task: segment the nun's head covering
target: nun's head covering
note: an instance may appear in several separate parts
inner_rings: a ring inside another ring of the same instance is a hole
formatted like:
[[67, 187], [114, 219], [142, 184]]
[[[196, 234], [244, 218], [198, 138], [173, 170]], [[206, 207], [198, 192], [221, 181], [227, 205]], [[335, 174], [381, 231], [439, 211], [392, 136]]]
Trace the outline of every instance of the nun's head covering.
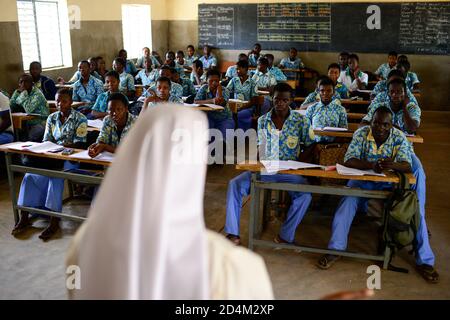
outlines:
[[81, 290], [74, 290], [74, 298], [83, 299], [209, 299], [207, 246], [203, 216], [203, 198], [206, 170], [208, 127], [205, 115], [201, 112], [174, 105], [160, 105], [142, 114], [128, 135], [121, 143], [113, 164], [108, 171], [90, 211], [80, 243], [78, 260], [81, 273]]

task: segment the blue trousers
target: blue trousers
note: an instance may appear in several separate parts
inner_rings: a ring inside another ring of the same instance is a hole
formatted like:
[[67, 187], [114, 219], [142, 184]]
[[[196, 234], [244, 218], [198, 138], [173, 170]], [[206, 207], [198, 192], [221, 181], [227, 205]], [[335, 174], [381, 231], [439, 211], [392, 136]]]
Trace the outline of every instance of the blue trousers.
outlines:
[[[52, 178], [35, 174], [30, 174], [26, 173], [21, 184], [18, 200], [18, 205], [22, 206], [47, 209], [51, 211], [60, 212], [62, 211], [62, 200], [64, 188], [64, 179], [60, 178]], [[64, 170], [70, 170], [79, 168], [79, 163], [72, 163], [68, 161], [64, 161]]]
[[8, 132], [4, 132], [0, 134], [0, 145], [6, 144], [8, 143], [12, 143], [14, 140], [14, 135], [12, 133]]
[[239, 111], [237, 116], [238, 118], [238, 128], [242, 129], [242, 130], [246, 131], [252, 127], [252, 122], [253, 108], [250, 108], [246, 109]]
[[[329, 249], [345, 251], [347, 247], [348, 236], [351, 224], [358, 209], [366, 211], [368, 199], [350, 196], [346, 196], [341, 201], [335, 213], [332, 225], [332, 235], [328, 247]], [[421, 210], [421, 220], [419, 229], [416, 235], [416, 238], [418, 246], [418, 253], [416, 257], [416, 262], [418, 265], [425, 264], [434, 265], [434, 255], [429, 244], [429, 243], [425, 218]], [[392, 185], [388, 183], [378, 183], [366, 181], [362, 181], [350, 180], [347, 185], [348, 187], [359, 188], [369, 190], [387, 190], [392, 188]]]
[[223, 141], [226, 141], [226, 130], [229, 129], [233, 129], [234, 131], [235, 125], [233, 119], [223, 119], [219, 120], [212, 118], [208, 112], [208, 118], [209, 128], [212, 129], [217, 129], [222, 133]]
[[[228, 186], [226, 208], [226, 217], [225, 232], [234, 235], [239, 235], [241, 210], [242, 204], [242, 197], [250, 195], [251, 176], [251, 172], [244, 172], [230, 181]], [[293, 242], [295, 237], [295, 230], [302, 220], [310, 204], [312, 197], [310, 193], [294, 192], [289, 192], [292, 199], [292, 203], [287, 214], [286, 220], [282, 226], [279, 234], [282, 239], [289, 242]], [[273, 175], [262, 175], [261, 180], [265, 182], [278, 182], [302, 184], [307, 184], [307, 180], [303, 176], [280, 174]]]

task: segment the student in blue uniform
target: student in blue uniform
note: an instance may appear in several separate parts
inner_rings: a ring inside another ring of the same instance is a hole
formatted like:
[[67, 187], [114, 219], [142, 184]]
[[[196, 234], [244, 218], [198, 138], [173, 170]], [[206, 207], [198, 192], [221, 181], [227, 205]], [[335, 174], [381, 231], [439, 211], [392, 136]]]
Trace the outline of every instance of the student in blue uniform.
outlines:
[[127, 59], [127, 51], [123, 49], [121, 49], [118, 54], [118, 57], [123, 59], [125, 62], [124, 71], [129, 74], [133, 77], [137, 74], [137, 70], [134, 63], [131, 61]]
[[[365, 125], [372, 120], [377, 109], [384, 107], [392, 111], [392, 121], [394, 126], [405, 133], [409, 134], [414, 133], [418, 130], [421, 122], [421, 111], [418, 105], [407, 98], [406, 91], [406, 85], [403, 79], [395, 78], [388, 83], [388, 93], [389, 99], [382, 102], [372, 102], [367, 115], [362, 119], [362, 125]], [[412, 171], [416, 179], [416, 184], [411, 187], [416, 191], [419, 202], [419, 206], [421, 217], [421, 222], [417, 237], [418, 245], [418, 254], [416, 258], [417, 265], [423, 265], [434, 266], [435, 258], [429, 243], [425, 217], [426, 189], [426, 176], [420, 160], [415, 153], [411, 148]]]
[[[47, 120], [43, 141], [50, 141], [65, 147], [74, 148], [83, 148], [86, 141], [87, 131], [87, 118], [82, 114], [72, 109], [72, 97], [70, 91], [66, 89], [60, 89], [56, 95], [56, 102], [58, 111], [50, 115]], [[35, 174], [26, 173], [21, 184], [18, 200], [18, 205], [28, 207], [39, 208], [58, 212], [62, 212], [62, 201], [64, 186], [64, 179], [58, 178], [51, 178]], [[59, 218], [51, 217], [49, 225], [38, 237], [45, 241], [50, 239], [59, 229]], [[12, 232], [13, 235], [18, 235], [28, 228], [30, 224], [28, 212], [21, 211], [20, 220], [14, 228]], [[78, 168], [80, 164], [67, 161], [64, 164], [64, 170], [69, 170]], [[57, 167], [62, 164], [58, 161]]]
[[203, 63], [203, 67], [205, 70], [206, 71], [216, 68], [218, 64], [217, 58], [212, 54], [212, 47], [208, 45], [205, 45], [203, 49], [203, 56], [202, 56], [198, 59]]
[[171, 73], [171, 79], [173, 83], [181, 85], [183, 89], [182, 93], [182, 97], [195, 97], [197, 91], [196, 90], [191, 80], [187, 78], [181, 78], [179, 73], [174, 70]]
[[392, 69], [394, 70], [391, 70], [386, 78], [387, 79], [380, 80], [374, 87], [371, 93], [371, 100], [373, 100], [378, 94], [389, 91], [387, 85], [390, 80], [394, 78], [399, 78], [403, 79], [405, 78], [404, 73], [400, 70], [396, 69]]
[[378, 77], [378, 80], [383, 80], [387, 79], [389, 72], [394, 69], [397, 63], [397, 52], [393, 51], [392, 51], [388, 53], [388, 62], [383, 64], [379, 66], [375, 73]]
[[[306, 110], [311, 106], [316, 103], [320, 101], [320, 98], [319, 87], [322, 81], [330, 79], [328, 76], [321, 76], [317, 79], [316, 84], [316, 89], [307, 96], [303, 102], [300, 107], [300, 110]], [[338, 100], [335, 102], [340, 104], [340, 100], [341, 98], [339, 94], [335, 89], [333, 96], [332, 95], [332, 100]]]
[[[289, 106], [292, 101], [292, 89], [287, 83], [279, 83], [274, 87], [273, 100], [274, 108], [258, 119], [258, 146], [261, 160], [283, 160], [308, 161], [312, 148], [311, 132], [308, 120], [297, 112], [293, 112]], [[228, 185], [226, 211], [225, 232], [228, 238], [236, 244], [240, 244], [240, 222], [242, 203], [242, 199], [250, 194], [251, 172], [244, 172], [230, 181]], [[292, 204], [288, 211], [286, 219], [274, 241], [278, 243], [293, 243], [296, 229], [307, 211], [312, 198], [311, 193], [289, 192], [292, 199]], [[307, 184], [307, 180], [303, 176], [295, 175], [274, 174], [276, 175], [262, 175], [261, 180], [265, 182], [281, 182], [299, 184]], [[307, 149], [302, 152], [302, 146]]]
[[135, 65], [136, 67], [141, 69], [145, 68], [145, 61], [148, 57], [151, 61], [151, 67], [156, 69], [156, 68], [160, 67], [160, 64], [156, 57], [152, 55], [149, 48], [148, 47], [144, 47], [142, 50], [142, 56], [138, 58], [138, 59]]
[[158, 69], [152, 69], [153, 63], [151, 59], [152, 58], [146, 57], [144, 60], [144, 69], [140, 70], [137, 75], [136, 74], [135, 80], [140, 80], [143, 86], [149, 86], [153, 84], [156, 80], [159, 74], [158, 73]]
[[[161, 77], [172, 79], [173, 76], [176, 72], [175, 68], [172, 68], [166, 65], [165, 65], [160, 68], [159, 73], [158, 79]], [[181, 99], [183, 95], [183, 89], [182, 85], [178, 83], [172, 82], [171, 85], [171, 92], [170, 90], [171, 95], [172, 95]], [[156, 90], [157, 83], [155, 82], [149, 87], [149, 90], [157, 91]], [[146, 97], [148, 96], [149, 92], [148, 90], [147, 90], [143, 92], [143, 96]]]
[[[310, 122], [311, 128], [316, 129], [326, 127], [348, 128], [347, 116], [345, 108], [339, 103], [337, 99], [333, 100], [334, 90], [334, 84], [330, 78], [324, 78], [319, 85], [319, 91], [320, 101], [315, 103], [308, 108], [306, 113], [306, 117]], [[314, 140], [317, 142], [332, 142], [336, 139], [333, 137], [321, 136], [317, 135]]]
[[272, 73], [269, 72], [268, 68], [269, 64], [268, 60], [264, 57], [262, 57], [258, 60], [258, 64], [257, 69], [252, 78], [255, 82], [258, 88], [258, 90], [267, 91], [271, 91], [273, 88], [277, 83], [277, 81]]
[[[237, 76], [238, 76], [237, 69], [237, 64], [229, 67], [228, 68], [225, 75], [225, 80], [227, 83], [233, 78]], [[238, 57], [238, 62], [241, 61], [247, 61], [248, 63], [248, 56], [244, 53], [240, 53]]]
[[230, 92], [230, 96], [235, 99], [249, 102], [248, 108], [239, 111], [237, 117], [238, 115], [238, 127], [245, 131], [251, 128], [252, 118], [254, 110], [254, 106], [256, 106], [258, 102], [258, 96], [256, 83], [249, 77], [248, 72], [249, 65], [247, 60], [241, 60], [236, 64], [237, 70], [237, 76], [232, 78], [228, 83], [227, 88]]
[[119, 58], [114, 59], [113, 64], [113, 69], [117, 72], [119, 73], [120, 77], [120, 87], [119, 85], [120, 90], [129, 100], [133, 101], [135, 97], [136, 90], [135, 88], [135, 84], [133, 76], [125, 71], [126, 61], [125, 59], [119, 57]]
[[193, 63], [192, 68], [192, 72], [190, 76], [190, 80], [192, 81], [194, 85], [202, 85], [206, 83], [206, 73], [203, 68], [203, 64], [201, 60], [195, 60]]
[[258, 61], [261, 56], [261, 54], [260, 54], [262, 49], [261, 45], [258, 43], [256, 43], [253, 48], [253, 50], [249, 52], [248, 56], [249, 60], [249, 65], [252, 67], [256, 67], [258, 63]]
[[146, 110], [149, 107], [153, 107], [160, 103], [173, 103], [182, 104], [183, 100], [171, 94], [171, 87], [172, 83], [171, 79], [164, 77], [160, 77], [157, 81], [156, 86], [156, 90], [149, 90], [149, 96], [145, 99], [142, 110]]
[[185, 57], [186, 64], [187, 66], [192, 67], [193, 62], [199, 58], [195, 51], [196, 51], [193, 45], [188, 45], [187, 48], [187, 54]]
[[91, 75], [90, 70], [90, 65], [88, 61], [81, 61], [78, 65], [78, 69], [80, 73], [81, 78], [73, 84], [73, 101], [84, 102], [83, 106], [77, 109], [84, 114], [90, 113], [91, 109], [97, 98], [103, 91], [103, 83], [98, 79]]
[[265, 54], [264, 56], [268, 61], [268, 71], [274, 75], [277, 82], [282, 81], [286, 81], [287, 79], [286, 75], [281, 70], [281, 69], [273, 65], [274, 60], [274, 56], [271, 54]]
[[107, 116], [108, 108], [108, 102], [109, 98], [112, 94], [120, 92], [120, 77], [118, 72], [114, 71], [109, 71], [105, 76], [105, 83], [108, 90], [99, 95], [92, 109], [92, 112], [88, 115], [88, 119], [102, 119]]
[[11, 115], [9, 98], [4, 94], [0, 90], [0, 145], [10, 143], [14, 141], [14, 135]]
[[[282, 59], [279, 64], [279, 67], [285, 69], [293, 69], [298, 70], [302, 68], [304, 68], [304, 64], [298, 56], [298, 52], [296, 48], [292, 47], [289, 52], [289, 57], [285, 58]], [[286, 75], [289, 80], [296, 80], [298, 75], [294, 72], [287, 72]]]
[[43, 75], [42, 74], [42, 67], [40, 62], [35, 61], [30, 63], [29, 70], [30, 70], [30, 74], [33, 78], [34, 86], [41, 90], [47, 100], [54, 100], [57, 89], [53, 80]]
[[186, 77], [185, 73], [185, 69], [189, 71], [193, 70], [192, 69], [191, 67], [187, 66], [186, 62], [184, 58], [184, 52], [181, 50], [180, 50], [176, 52], [175, 68], [178, 74], [179, 72], [180, 77], [184, 78]]
[[402, 71], [405, 76], [405, 81], [408, 89], [412, 92], [420, 92], [420, 90], [419, 86], [420, 82], [417, 76], [414, 72], [410, 72], [410, 65], [409, 61], [405, 60], [403, 60], [398, 63], [396, 67], [397, 69]]

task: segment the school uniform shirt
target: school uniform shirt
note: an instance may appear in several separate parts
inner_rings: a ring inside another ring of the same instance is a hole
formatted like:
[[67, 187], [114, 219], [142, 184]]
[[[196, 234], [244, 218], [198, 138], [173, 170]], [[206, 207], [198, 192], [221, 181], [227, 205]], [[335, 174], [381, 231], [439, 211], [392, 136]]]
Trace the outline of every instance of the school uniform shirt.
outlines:
[[[80, 71], [76, 71], [72, 77], [68, 82], [69, 83], [75, 83], [77, 81], [81, 79], [81, 75]], [[102, 76], [96, 71], [94, 71], [90, 73], [90, 75], [102, 81], [103, 82], [104, 80]]]
[[[136, 63], [136, 65], [138, 68], [142, 68], [145, 69], [145, 61], [146, 57], [142, 56], [140, 57], [139, 57]], [[152, 67], [154, 68], [158, 68], [160, 65], [159, 61], [157, 60], [155, 56], [151, 55], [150, 58], [152, 63]]]
[[197, 91], [196, 90], [191, 80], [186, 78], [182, 78], [180, 83], [183, 89], [182, 97], [186, 97], [188, 96], [195, 95]]
[[75, 82], [73, 86], [73, 101], [85, 102], [89, 103], [88, 107], [91, 108], [94, 103], [99, 95], [104, 92], [103, 83], [98, 79], [90, 75], [88, 82], [85, 87], [81, 82], [83, 80], [81, 79]]
[[[385, 102], [390, 103], [390, 100], [389, 95], [387, 91], [387, 85], [386, 85], [383, 91], [377, 94], [373, 100], [372, 99], [371, 105], [373, 104]], [[410, 102], [412, 102], [418, 106], [419, 106], [419, 104], [416, 98], [412, 92], [407, 88], [406, 92], [408, 99], [409, 97]], [[370, 105], [369, 108], [370, 110]]]
[[39, 80], [33, 84], [37, 87], [37, 88], [41, 90], [47, 100], [54, 100], [57, 89], [53, 80], [45, 76], [41, 75]]
[[[309, 107], [306, 112], [306, 117], [310, 122], [310, 124], [313, 129], [322, 128], [327, 126], [332, 127], [347, 128], [348, 126], [346, 110], [341, 104], [336, 102], [336, 100], [332, 100], [328, 105], [325, 105], [320, 101]], [[315, 142], [329, 142], [334, 141], [334, 137], [319, 136], [315, 136]]]
[[[291, 61], [289, 57], [285, 58], [284, 58], [280, 61], [280, 65], [284, 68], [289, 69], [297, 69], [304, 68], [304, 65], [300, 58], [297, 57], [296, 59], [292, 60]], [[286, 72], [286, 74], [287, 78], [292, 79], [296, 79], [297, 75], [295, 72]]]
[[45, 97], [41, 91], [37, 88], [33, 86], [33, 87], [30, 93], [27, 91], [20, 92], [17, 90], [14, 92], [10, 100], [10, 106], [12, 112], [24, 112], [30, 114], [38, 114], [42, 116], [36, 119], [28, 120], [27, 123], [32, 126], [38, 124], [45, 124], [45, 120], [49, 114], [49, 109], [47, 101]]
[[263, 154], [262, 159], [265, 160], [298, 160], [302, 145], [307, 146], [311, 145], [313, 142], [314, 135], [307, 118], [290, 109], [290, 114], [284, 123], [281, 131], [277, 129], [271, 118], [272, 114], [272, 110], [259, 118], [257, 131], [258, 135], [258, 146]]
[[132, 61], [128, 60], [126, 61], [125, 72], [132, 75], [133, 75], [137, 73], [137, 70], [134, 63]]
[[[183, 94], [183, 86], [180, 84], [171, 81], [171, 84], [170, 95], [172, 95], [179, 98], [182, 98]], [[155, 83], [149, 87], [150, 90], [157, 91], [157, 83]], [[146, 89], [143, 94], [144, 97], [148, 97], [149, 95], [148, 91]]]
[[187, 56], [184, 58], [185, 62], [186, 65], [190, 67], [192, 67], [194, 61], [200, 58], [199, 57], [199, 56], [195, 54], [191, 57]]
[[[307, 96], [302, 104], [301, 104], [302, 106], [308, 104], [315, 102], [319, 102], [321, 99], [320, 100], [320, 95], [317, 89], [316, 90], [312, 92]], [[332, 101], [336, 101], [336, 103], [341, 104], [341, 100], [340, 102], [341, 97], [337, 91], [335, 90], [334, 94], [332, 98]]]
[[412, 72], [408, 72], [405, 81], [407, 86], [409, 90], [413, 90], [414, 84], [420, 83], [420, 82], [416, 73]]
[[108, 101], [109, 97], [111, 94], [111, 92], [107, 91], [108, 92], [104, 92], [98, 96], [96, 101], [93, 107], [92, 106], [92, 111], [95, 111], [103, 113], [107, 112], [108, 108]]
[[[362, 119], [365, 121], [371, 121], [375, 112], [378, 108], [383, 106], [389, 108], [392, 112], [393, 117], [392, 119], [393, 125], [399, 127], [403, 132], [407, 132], [406, 125], [404, 119], [404, 115], [403, 108], [396, 112], [394, 112], [391, 107], [390, 99], [382, 102], [372, 102], [368, 109], [368, 114]], [[406, 107], [412, 119], [418, 122], [419, 126], [421, 119], [421, 110], [419, 106], [413, 102], [410, 101]]]
[[286, 75], [281, 71], [281, 69], [275, 66], [272, 66], [274, 67], [268, 69], [269, 72], [274, 75], [275, 79], [278, 81], [286, 81], [287, 79]]
[[3, 132], [8, 132], [12, 134], [13, 134], [13, 130], [11, 114], [10, 107], [10, 101], [8, 97], [1, 92], [0, 93], [0, 115], [3, 116], [3, 114], [7, 114], [10, 117], [11, 125], [2, 132], [0, 132], [0, 134], [5, 133]]
[[242, 83], [240, 78], [237, 76], [231, 79], [228, 84], [227, 87], [230, 93], [230, 96], [240, 100], [246, 101], [250, 101], [252, 97], [258, 96], [257, 87], [255, 81], [248, 77], [247, 80]]
[[[348, 67], [345, 71], [341, 71], [338, 81], [345, 85], [347, 87], [350, 92], [355, 91], [358, 89], [356, 79], [352, 80], [351, 76], [350, 75], [350, 71]], [[368, 81], [368, 75], [365, 73], [361, 71], [358, 72], [358, 77], [362, 83], [364, 83], [367, 87]]]
[[133, 115], [128, 112], [127, 116], [128, 116], [126, 124], [120, 136], [119, 136], [117, 131], [117, 127], [115, 123], [110, 116], [106, 116], [104, 119], [102, 128], [97, 139], [97, 143], [102, 143], [107, 144], [114, 147], [118, 146], [121, 140], [127, 135], [137, 118]]
[[186, 77], [184, 69], [184, 65], [187, 65], [186, 64], [186, 61], [185, 64], [183, 65], [182, 65], [177, 62], [175, 64], [175, 69], [177, 73], [178, 71], [178, 75], [179, 74], [181, 78], [185, 78]]
[[161, 103], [170, 103], [183, 104], [183, 100], [175, 96], [171, 95], [169, 95], [168, 101], [160, 102], [151, 102], [147, 105], [150, 107], [154, 107]]
[[144, 86], [148, 86], [152, 85], [156, 81], [159, 76], [159, 73], [157, 69], [155, 69], [151, 71], [148, 73], [147, 72], [145, 69], [139, 71], [135, 78], [136, 80], [141, 79], [142, 83]]
[[128, 92], [132, 91], [136, 91], [135, 86], [134, 79], [132, 75], [126, 72], [122, 72], [122, 74], [120, 74], [120, 82], [119, 89], [121, 92], [125, 92], [128, 91]]
[[198, 59], [203, 63], [203, 68], [205, 69], [209, 69], [217, 66], [217, 58], [213, 55], [212, 54], [208, 57], [204, 56], [204, 55]]
[[[206, 81], [206, 73], [205, 71], [202, 75], [201, 77], [200, 75], [200, 81], [202, 82]], [[194, 84], [196, 80], [195, 79], [194, 73], [191, 73], [190, 78], [190, 79]]]
[[376, 162], [378, 159], [389, 158], [396, 162], [407, 162], [412, 166], [412, 147], [403, 132], [393, 127], [386, 141], [378, 148], [372, 133], [370, 126], [366, 126], [357, 130], [354, 134], [351, 142], [344, 157], [344, 161], [347, 161], [351, 159], [357, 159], [372, 162]]
[[229, 67], [228, 68], [225, 75], [226, 78], [230, 79], [235, 77], [238, 76], [237, 70], [237, 66], [235, 65]]
[[60, 120], [61, 112], [57, 111], [49, 115], [47, 119], [43, 142], [48, 141], [61, 145], [66, 145], [71, 144], [82, 143], [86, 142], [87, 134], [87, 118], [81, 113], [77, 111], [72, 109], [69, 116], [63, 124]]
[[259, 71], [256, 71], [254, 75], [252, 76], [252, 80], [254, 80], [258, 88], [265, 88], [277, 85], [277, 81], [272, 73], [269, 72], [263, 73]]
[[389, 72], [394, 69], [395, 66], [391, 68], [389, 65], [389, 63], [383, 63], [383, 64], [379, 66], [375, 73], [376, 74], [380, 76], [384, 79], [387, 79], [388, 77]]
[[257, 55], [253, 53], [251, 54], [250, 54], [248, 58], [249, 64], [250, 66], [255, 67], [257, 66], [257, 62], [258, 60], [261, 56], [262, 55], [256, 56]]
[[[230, 97], [230, 93], [228, 89], [227, 88], [222, 86], [222, 95], [226, 103], [223, 110], [216, 111], [212, 111], [208, 112], [208, 117], [211, 117], [211, 119], [216, 120], [221, 120], [232, 119], [232, 115], [228, 105], [228, 101]], [[194, 100], [208, 100], [212, 99], [216, 97], [216, 95], [210, 91], [208, 84], [204, 84], [198, 91]]]

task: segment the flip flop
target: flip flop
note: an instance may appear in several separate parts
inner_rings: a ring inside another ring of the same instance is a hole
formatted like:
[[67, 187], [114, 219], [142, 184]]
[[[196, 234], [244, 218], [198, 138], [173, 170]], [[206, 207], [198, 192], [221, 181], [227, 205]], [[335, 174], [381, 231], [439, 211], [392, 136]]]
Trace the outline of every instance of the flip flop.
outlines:
[[341, 256], [338, 256], [329, 254], [325, 254], [319, 259], [316, 265], [319, 268], [324, 270], [328, 269], [336, 262], [341, 259]]
[[416, 268], [419, 273], [427, 282], [432, 283], [434, 284], [439, 282], [439, 275], [432, 265], [423, 264], [421, 265], [416, 265]]

